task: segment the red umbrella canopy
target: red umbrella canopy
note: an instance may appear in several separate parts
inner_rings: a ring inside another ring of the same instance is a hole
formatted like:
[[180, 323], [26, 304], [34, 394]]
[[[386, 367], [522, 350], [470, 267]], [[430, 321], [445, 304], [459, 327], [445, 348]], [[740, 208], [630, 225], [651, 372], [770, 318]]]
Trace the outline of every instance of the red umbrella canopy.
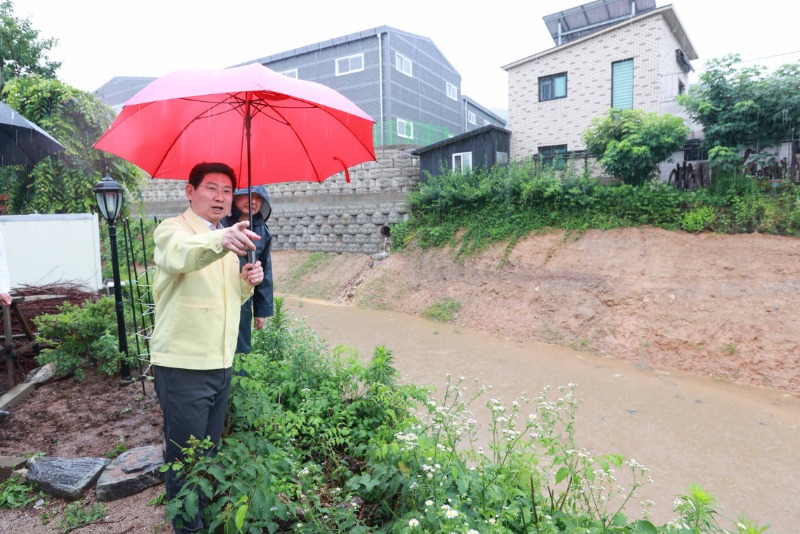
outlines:
[[362, 162], [375, 160], [373, 141], [373, 119], [352, 102], [331, 88], [317, 83], [285, 77], [257, 63], [228, 69], [176, 71], [153, 81], [128, 101], [121, 112], [94, 147], [114, 154], [140, 167], [154, 178], [187, 179], [192, 166], [201, 162], [224, 162], [233, 168], [239, 181], [238, 188], [252, 185], [298, 181], [321, 181]]

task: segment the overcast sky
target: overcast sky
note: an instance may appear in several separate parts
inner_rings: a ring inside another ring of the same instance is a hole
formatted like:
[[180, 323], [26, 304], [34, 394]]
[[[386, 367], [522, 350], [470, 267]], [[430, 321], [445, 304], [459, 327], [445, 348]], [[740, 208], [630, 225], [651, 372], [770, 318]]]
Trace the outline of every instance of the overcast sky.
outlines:
[[[80, 89], [94, 91], [114, 76], [160, 76], [172, 71], [187, 68], [221, 68], [337, 37], [385, 25], [430, 38], [462, 76], [462, 92], [490, 109], [507, 109], [507, 73], [500, 67], [555, 46], [541, 17], [585, 3], [578, 0], [497, 0], [475, 3], [428, 0], [406, 0], [389, 4], [375, 0], [342, 0], [321, 4], [303, 1], [235, 0], [13, 0], [17, 17], [28, 18], [41, 37], [54, 37], [60, 41], [49, 57], [62, 62], [58, 78]], [[700, 71], [705, 61], [731, 52], [769, 67], [800, 59], [800, 2], [787, 0], [764, 0], [749, 4], [727, 0], [676, 0], [672, 3], [700, 58], [692, 64]], [[656, 0], [658, 8], [670, 4]]]

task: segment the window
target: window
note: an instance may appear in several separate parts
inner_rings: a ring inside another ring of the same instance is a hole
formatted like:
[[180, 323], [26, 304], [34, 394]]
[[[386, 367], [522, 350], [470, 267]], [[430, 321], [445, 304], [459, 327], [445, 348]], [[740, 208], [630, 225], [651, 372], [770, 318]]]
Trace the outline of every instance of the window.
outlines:
[[458, 100], [458, 91], [456, 86], [448, 82], [446, 82], [446, 93], [448, 97], [454, 100]]
[[633, 109], [634, 70], [633, 58], [612, 63], [612, 96], [611, 107], [618, 109]]
[[557, 169], [564, 169], [566, 166], [566, 159], [567, 145], [555, 145], [551, 146], [542, 146], [538, 148], [538, 152], [540, 160], [543, 164], [551, 165]]
[[562, 73], [554, 75], [539, 78], [539, 101], [546, 101], [556, 99], [565, 98], [567, 95], [567, 73]]
[[469, 111], [468, 114], [468, 122], [471, 124], [476, 124], [476, 116], [474, 112]]
[[409, 121], [402, 119], [397, 119], [397, 136], [409, 139], [414, 139], [413, 127], [413, 123]]
[[681, 95], [685, 93], [685, 87], [684, 83], [680, 80], [678, 80], [678, 94]]
[[298, 70], [299, 69], [296, 68], [292, 69], [280, 72], [280, 74], [281, 74], [288, 77], [296, 79], [298, 78]]
[[410, 77], [412, 76], [412, 63], [410, 59], [406, 57], [399, 53], [396, 53], [396, 69]]
[[364, 62], [363, 53], [336, 59], [336, 74], [337, 76], [365, 70], [364, 69]]
[[452, 159], [452, 168], [454, 172], [460, 172], [464, 173], [472, 171], [472, 152], [465, 152], [463, 153], [457, 153], [453, 154]]

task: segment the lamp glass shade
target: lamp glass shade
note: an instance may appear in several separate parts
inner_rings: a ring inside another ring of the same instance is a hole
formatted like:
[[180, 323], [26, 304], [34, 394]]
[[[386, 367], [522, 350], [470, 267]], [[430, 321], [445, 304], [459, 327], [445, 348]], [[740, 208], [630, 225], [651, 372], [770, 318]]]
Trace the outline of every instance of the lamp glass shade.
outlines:
[[98, 209], [107, 221], [112, 222], [116, 220], [120, 213], [124, 197], [124, 190], [120, 184], [113, 180], [110, 176], [106, 175], [101, 181], [97, 183], [93, 189], [95, 193]]

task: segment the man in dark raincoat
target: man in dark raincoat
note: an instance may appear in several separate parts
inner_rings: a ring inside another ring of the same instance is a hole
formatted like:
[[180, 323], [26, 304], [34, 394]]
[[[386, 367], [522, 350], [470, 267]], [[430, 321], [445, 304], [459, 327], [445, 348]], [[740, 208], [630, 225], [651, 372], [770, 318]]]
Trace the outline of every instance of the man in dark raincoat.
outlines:
[[[253, 328], [260, 330], [264, 326], [266, 318], [272, 316], [274, 311], [272, 271], [271, 264], [271, 236], [267, 224], [271, 211], [268, 194], [265, 186], [252, 186], [253, 227], [249, 229], [259, 235], [262, 239], [255, 241], [256, 247], [255, 259], [260, 261], [264, 271], [263, 281], [255, 287], [253, 296], [242, 305], [236, 353], [249, 353], [251, 349], [251, 333]], [[251, 206], [249, 201], [247, 188], [242, 188], [234, 191], [234, 197], [230, 215], [222, 220], [222, 226], [229, 227], [239, 222], [249, 220]], [[240, 267], [248, 262], [247, 256], [242, 256], [240, 260]]]

